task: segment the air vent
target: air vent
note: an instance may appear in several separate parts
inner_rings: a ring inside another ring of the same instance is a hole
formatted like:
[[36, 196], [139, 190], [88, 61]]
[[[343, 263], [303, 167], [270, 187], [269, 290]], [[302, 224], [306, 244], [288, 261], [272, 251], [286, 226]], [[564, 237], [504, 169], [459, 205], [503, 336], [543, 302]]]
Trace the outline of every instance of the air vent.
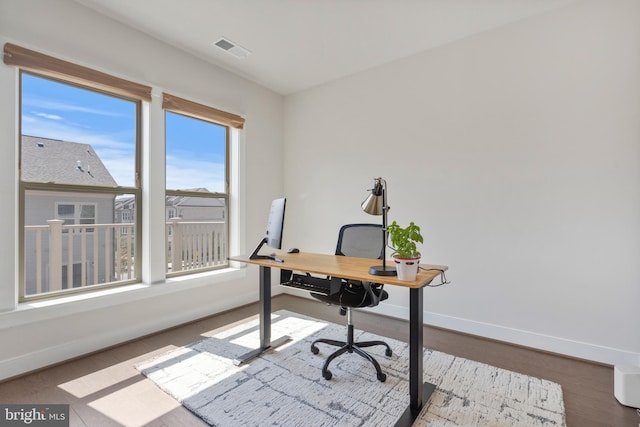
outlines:
[[251, 54], [249, 50], [226, 38], [222, 38], [213, 44], [215, 46], [223, 50], [237, 58], [241, 59], [245, 58]]

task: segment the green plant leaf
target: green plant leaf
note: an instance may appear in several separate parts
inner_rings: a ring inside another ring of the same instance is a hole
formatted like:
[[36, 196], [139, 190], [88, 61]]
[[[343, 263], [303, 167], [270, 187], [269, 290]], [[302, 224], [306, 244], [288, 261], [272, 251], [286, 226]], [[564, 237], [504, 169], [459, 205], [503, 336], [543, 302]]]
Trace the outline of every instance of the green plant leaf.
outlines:
[[394, 251], [392, 255], [396, 255], [402, 258], [411, 258], [420, 257], [421, 255], [417, 248], [416, 243], [423, 243], [423, 238], [420, 227], [413, 222], [412, 222], [405, 228], [401, 227], [395, 220], [387, 228], [389, 235], [390, 244]]

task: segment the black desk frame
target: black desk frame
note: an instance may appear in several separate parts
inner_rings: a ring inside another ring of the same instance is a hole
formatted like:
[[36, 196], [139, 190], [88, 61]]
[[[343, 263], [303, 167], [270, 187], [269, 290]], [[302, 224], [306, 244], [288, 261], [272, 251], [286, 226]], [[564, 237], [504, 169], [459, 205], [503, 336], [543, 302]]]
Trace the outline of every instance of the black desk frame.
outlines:
[[[423, 381], [423, 294], [424, 287], [410, 289], [410, 303], [409, 376], [410, 404], [395, 424], [396, 427], [411, 426], [413, 422], [418, 416], [437, 386]], [[271, 267], [260, 265], [260, 347], [245, 354], [234, 360], [234, 364], [239, 365], [247, 362], [263, 353], [279, 346], [290, 340], [288, 335], [271, 342]]]
[[287, 342], [292, 338], [286, 335], [272, 342], [271, 339], [271, 267], [260, 266], [260, 284], [259, 288], [260, 308], [260, 347], [244, 354], [235, 359], [233, 362], [236, 366], [246, 363], [262, 354]]

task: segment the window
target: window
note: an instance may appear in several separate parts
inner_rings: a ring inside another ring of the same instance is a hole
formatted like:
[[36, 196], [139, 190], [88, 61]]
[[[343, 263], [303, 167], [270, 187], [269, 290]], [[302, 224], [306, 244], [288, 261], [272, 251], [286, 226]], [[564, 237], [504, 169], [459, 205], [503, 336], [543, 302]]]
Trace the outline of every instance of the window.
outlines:
[[[140, 269], [136, 262], [136, 221], [130, 210], [118, 212], [121, 198], [137, 198], [136, 175], [137, 128], [139, 103], [25, 72], [21, 76], [22, 109], [21, 114], [21, 215], [24, 225], [22, 298], [27, 299], [72, 290], [84, 290], [91, 287], [128, 283], [138, 279]], [[131, 189], [131, 194], [123, 193], [122, 188]]]
[[[140, 281], [140, 260], [138, 238], [140, 219], [134, 203], [140, 198], [139, 171], [140, 108], [142, 100], [151, 100], [149, 88], [15, 46], [5, 44], [5, 62], [20, 67], [20, 140], [19, 161], [20, 281], [20, 301], [74, 291], [80, 291]], [[127, 200], [127, 216], [118, 210]]]
[[167, 223], [167, 273], [171, 275], [224, 267], [228, 265], [229, 171], [230, 128], [243, 128], [244, 121], [242, 117], [169, 94], [163, 92], [163, 108], [165, 112], [166, 182], [166, 218], [170, 219]]
[[72, 204], [58, 203], [56, 211], [56, 219], [60, 219], [64, 220], [63, 225], [86, 224], [95, 224], [96, 210], [96, 204], [88, 204], [76, 203]]
[[[63, 225], [66, 226], [78, 224], [95, 224], [95, 220], [96, 204], [86, 204], [76, 203], [72, 204], [62, 203], [57, 203], [55, 218], [57, 219], [64, 220]], [[63, 227], [62, 233], [68, 233], [70, 229], [69, 227]], [[84, 228], [84, 231], [89, 232], [93, 232], [94, 228]]]
[[166, 189], [167, 247], [167, 274], [182, 274], [227, 266], [228, 230], [228, 159], [229, 127], [215, 122], [192, 116], [193, 110], [182, 108], [174, 108], [171, 112], [165, 104]]
[[[141, 198], [141, 121], [143, 102], [151, 102], [151, 88], [7, 43], [4, 47], [4, 63], [20, 68], [19, 224], [20, 236], [19, 296], [22, 301], [139, 282], [141, 278], [142, 248], [140, 237], [144, 215], [139, 209]], [[241, 129], [245, 123], [242, 117], [164, 93], [162, 99], [165, 120], [166, 168], [165, 212], [166, 260], [165, 275], [175, 275], [226, 267], [229, 244], [229, 150], [232, 128]]]

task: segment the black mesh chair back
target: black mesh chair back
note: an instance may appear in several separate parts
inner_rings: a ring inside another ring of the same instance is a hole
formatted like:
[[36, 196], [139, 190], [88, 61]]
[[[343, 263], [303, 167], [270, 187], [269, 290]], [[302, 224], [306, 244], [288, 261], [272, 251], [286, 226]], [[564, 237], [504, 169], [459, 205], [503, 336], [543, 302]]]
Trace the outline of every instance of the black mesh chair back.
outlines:
[[384, 237], [382, 224], [349, 224], [341, 227], [339, 234], [335, 255], [339, 255], [364, 258], [381, 259], [383, 250]]

